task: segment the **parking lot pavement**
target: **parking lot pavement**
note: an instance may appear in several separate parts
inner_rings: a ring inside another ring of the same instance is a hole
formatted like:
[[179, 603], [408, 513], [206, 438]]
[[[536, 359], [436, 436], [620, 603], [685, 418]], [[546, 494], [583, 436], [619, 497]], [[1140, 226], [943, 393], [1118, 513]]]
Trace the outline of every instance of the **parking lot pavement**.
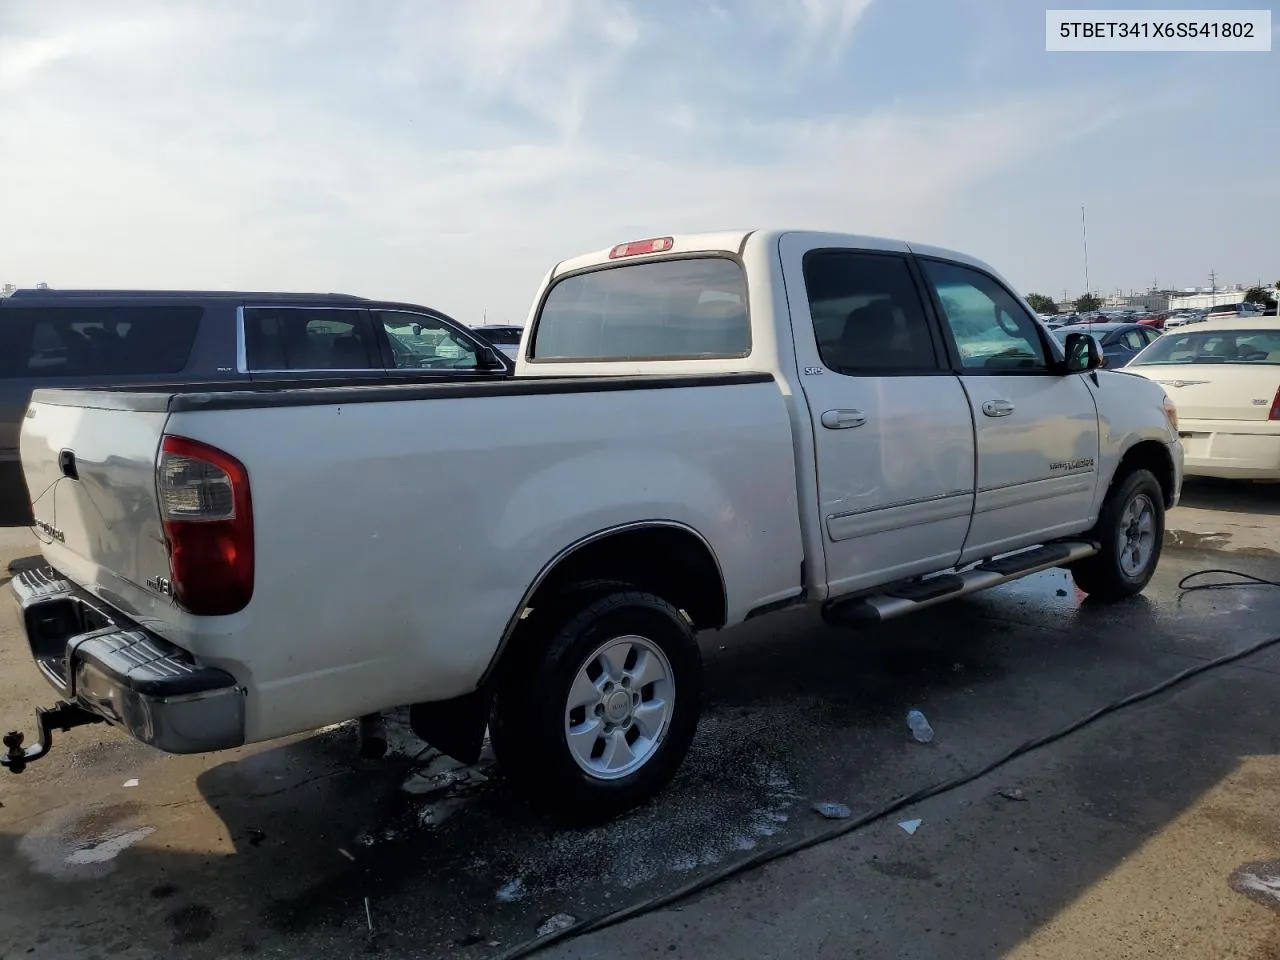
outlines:
[[[424, 750], [393, 717], [394, 758], [365, 766], [355, 760], [352, 726], [220, 755], [167, 758], [100, 726], [73, 731], [25, 774], [0, 776], [0, 955], [64, 958], [259, 955], [325, 959], [363, 951], [389, 956], [495, 956], [532, 936], [555, 913], [587, 918], [667, 891], [743, 858], [832, 828], [810, 805], [835, 800], [858, 812], [978, 768], [1030, 737], [1052, 732], [1105, 704], [1215, 657], [1280, 633], [1280, 590], [1259, 588], [1180, 594], [1177, 581], [1198, 568], [1224, 565], [1280, 579], [1280, 558], [1172, 549], [1144, 597], [1106, 608], [1083, 600], [1066, 574], [1056, 571], [858, 634], [828, 627], [807, 612], [786, 614], [702, 638], [709, 676], [704, 721], [684, 769], [659, 800], [611, 825], [580, 831], [562, 830], [531, 816], [507, 793], [491, 765], [464, 771]], [[1279, 857], [1280, 730], [1271, 718], [1280, 654], [1271, 651], [1202, 676], [892, 818], [734, 879], [678, 906], [548, 949], [546, 957], [756, 956], [1131, 956], [1181, 947], [1181, 956], [1271, 956], [1280, 945], [1266, 893], [1267, 861]], [[0, 727], [29, 726], [29, 710], [47, 695], [25, 653], [12, 603], [0, 601]], [[911, 741], [903, 718], [910, 707], [923, 708], [938, 734], [930, 745]], [[921, 818], [910, 836], [895, 823]]]
[[1275, 556], [1280, 554], [1280, 483], [1244, 483], [1189, 477], [1184, 484], [1180, 505], [1168, 514], [1166, 541], [1177, 546]]

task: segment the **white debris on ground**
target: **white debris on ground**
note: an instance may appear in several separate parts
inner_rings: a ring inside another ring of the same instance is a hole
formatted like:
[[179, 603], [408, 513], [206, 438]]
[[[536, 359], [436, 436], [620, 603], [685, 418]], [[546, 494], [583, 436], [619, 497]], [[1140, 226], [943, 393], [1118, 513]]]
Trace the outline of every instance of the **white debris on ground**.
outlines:
[[518, 878], [503, 885], [497, 892], [496, 899], [502, 902], [514, 902], [523, 898], [524, 892], [522, 884]]
[[500, 843], [492, 844], [484, 859], [472, 863], [466, 870], [478, 878], [496, 875], [500, 883], [494, 896], [501, 901], [518, 889], [521, 899], [570, 894], [586, 886], [630, 890], [652, 882], [667, 873], [685, 874], [733, 859], [781, 831], [790, 820], [790, 810], [800, 798], [781, 763], [759, 758], [759, 745], [729, 735], [725, 727], [736, 726], [737, 718], [704, 716], [697, 743], [680, 775], [657, 800], [613, 822], [584, 830], [565, 831], [549, 826], [538, 842], [517, 850], [504, 849]]
[[572, 927], [577, 921], [572, 915], [561, 913], [547, 918], [537, 929], [537, 937], [544, 937]]
[[[414, 734], [410, 726], [408, 708], [400, 708], [395, 710], [388, 711], [383, 715], [385, 736], [387, 740], [387, 757], [402, 757], [412, 760], [428, 750], [428, 745]], [[358, 720], [354, 718], [328, 725], [317, 730], [316, 734], [322, 736], [348, 735], [352, 738], [353, 748], [358, 734]]]
[[835, 802], [821, 802], [813, 804], [813, 809], [822, 816], [828, 819], [848, 819], [851, 815], [851, 810], [846, 804]]

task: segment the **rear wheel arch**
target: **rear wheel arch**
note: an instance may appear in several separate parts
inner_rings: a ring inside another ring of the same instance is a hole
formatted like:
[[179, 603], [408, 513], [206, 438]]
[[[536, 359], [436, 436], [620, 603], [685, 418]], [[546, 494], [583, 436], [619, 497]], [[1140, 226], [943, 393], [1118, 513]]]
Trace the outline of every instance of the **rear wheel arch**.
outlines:
[[693, 527], [677, 521], [655, 520], [630, 523], [609, 528], [578, 540], [553, 557], [533, 580], [511, 617], [482, 682], [487, 684], [528, 640], [541, 620], [558, 618], [563, 610], [588, 603], [593, 595], [621, 588], [641, 589], [663, 599], [679, 609], [696, 631], [724, 627], [727, 615], [727, 593], [722, 568], [707, 539]]

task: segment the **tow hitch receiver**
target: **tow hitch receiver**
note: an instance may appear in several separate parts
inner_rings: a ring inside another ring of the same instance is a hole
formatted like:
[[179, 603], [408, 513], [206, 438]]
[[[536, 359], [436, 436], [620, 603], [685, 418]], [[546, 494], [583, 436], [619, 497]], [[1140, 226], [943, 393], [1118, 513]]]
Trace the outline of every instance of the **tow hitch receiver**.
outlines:
[[79, 726], [103, 722], [104, 718], [93, 713], [74, 703], [66, 701], [60, 701], [52, 707], [36, 708], [37, 742], [24, 748], [24, 734], [17, 730], [3, 735], [2, 741], [5, 752], [0, 755], [0, 766], [6, 767], [13, 773], [22, 773], [27, 764], [46, 756], [52, 745], [52, 731], [56, 729], [65, 732]]

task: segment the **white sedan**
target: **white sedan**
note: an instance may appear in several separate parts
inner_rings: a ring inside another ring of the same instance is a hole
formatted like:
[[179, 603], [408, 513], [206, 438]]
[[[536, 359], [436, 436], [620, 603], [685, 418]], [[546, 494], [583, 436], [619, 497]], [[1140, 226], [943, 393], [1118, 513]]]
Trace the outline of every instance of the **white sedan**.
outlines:
[[1161, 383], [1177, 408], [1179, 431], [1185, 453], [1185, 468], [1187, 475], [1235, 479], [1280, 480], [1280, 324], [1274, 317], [1203, 322], [1166, 333], [1141, 352], [1123, 370]]

